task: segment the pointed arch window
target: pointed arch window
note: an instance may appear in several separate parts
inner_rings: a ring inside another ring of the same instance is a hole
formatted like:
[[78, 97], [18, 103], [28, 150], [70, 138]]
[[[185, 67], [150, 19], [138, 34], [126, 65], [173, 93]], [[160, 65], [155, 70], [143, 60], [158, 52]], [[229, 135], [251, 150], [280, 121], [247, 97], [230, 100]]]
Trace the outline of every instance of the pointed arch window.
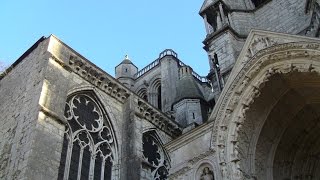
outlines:
[[140, 97], [147, 101], [148, 101], [147, 89], [145, 88], [141, 88], [137, 93]]
[[145, 159], [145, 160], [148, 164], [150, 169], [152, 178], [155, 180], [164, 180], [168, 178], [169, 170], [170, 166], [169, 159], [163, 147], [162, 146], [161, 142], [157, 135], [154, 131], [150, 131], [143, 134], [143, 155]]
[[67, 121], [63, 144], [58, 179], [70, 180], [94, 179], [105, 179], [107, 180], [112, 178], [113, 166], [116, 160], [116, 145], [115, 138], [111, 125], [104, 114], [102, 109], [98, 102], [92, 93], [75, 94], [68, 98], [65, 107], [65, 118]]
[[150, 87], [149, 86], [150, 95], [151, 97], [149, 99], [151, 104], [161, 110], [162, 110], [162, 95], [161, 82], [161, 78], [157, 77], [155, 77], [154, 80], [151, 80]]

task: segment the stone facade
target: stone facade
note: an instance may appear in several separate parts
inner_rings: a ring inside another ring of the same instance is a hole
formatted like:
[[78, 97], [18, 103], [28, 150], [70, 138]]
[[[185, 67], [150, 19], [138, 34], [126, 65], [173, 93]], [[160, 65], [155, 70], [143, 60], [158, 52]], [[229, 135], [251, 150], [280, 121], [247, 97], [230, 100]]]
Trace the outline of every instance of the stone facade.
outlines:
[[[41, 39], [31, 48], [1, 77], [1, 93], [6, 97], [0, 105], [3, 115], [1, 130], [2, 135], [1, 144], [1, 179], [57, 179], [59, 170], [63, 143], [67, 122], [65, 108], [67, 99], [77, 94], [89, 94], [97, 100], [115, 136], [117, 147], [114, 153], [116, 157], [113, 162], [112, 179], [139, 179], [143, 170], [142, 163], [144, 159], [142, 145], [142, 134], [151, 131], [159, 136], [159, 142], [166, 143], [181, 134], [182, 128], [164, 114], [133, 93], [123, 85], [91, 63], [55, 37], [51, 36]], [[149, 173], [148, 177], [152, 176], [150, 167], [147, 167]]]
[[[307, 0], [309, 1], [292, 0], [288, 1], [284, 0], [244, 0], [239, 2], [216, 0], [208, 0], [204, 2], [199, 14], [204, 18], [207, 35], [204, 41], [204, 47], [208, 54], [212, 59], [214, 54], [217, 54], [223, 82], [222, 83], [226, 82], [237, 58], [252, 28], [290, 34], [297, 34], [314, 37], [319, 37], [319, 7], [317, 1]], [[214, 73], [211, 73], [211, 80], [216, 81]], [[211, 69], [215, 69], [210, 59], [209, 62]], [[258, 5], [257, 9], [254, 4]]]
[[208, 34], [204, 41], [205, 49], [208, 53], [211, 71], [207, 77], [201, 77], [179, 59], [177, 53], [169, 49], [162, 52], [156, 60], [139, 70], [127, 56], [116, 68], [116, 78], [112, 77], [54, 36], [40, 38], [37, 42], [0, 76], [1, 111], [0, 130], [0, 179], [158, 179], [204, 180], [211, 179], [257, 179], [261, 180], [306, 179], [319, 179], [320, 129], [319, 87], [320, 83], [320, 58], [319, 21], [319, 2], [315, 0], [302, 1], [298, 0], [250, 0], [238, 1], [206, 0], [199, 13], [204, 19]]

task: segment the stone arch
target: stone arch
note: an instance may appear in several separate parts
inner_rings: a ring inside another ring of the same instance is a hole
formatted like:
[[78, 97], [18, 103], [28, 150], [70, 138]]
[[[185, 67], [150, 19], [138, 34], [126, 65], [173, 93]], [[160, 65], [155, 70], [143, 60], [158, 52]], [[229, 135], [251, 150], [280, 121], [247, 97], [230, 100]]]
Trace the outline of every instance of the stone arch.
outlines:
[[[215, 109], [215, 113], [211, 118], [215, 119], [215, 126], [213, 133], [212, 140], [219, 155], [216, 162], [220, 164], [220, 170], [223, 175], [223, 179], [276, 179], [287, 178], [274, 171], [273, 164], [281, 150], [281, 143], [289, 143], [289, 139], [283, 139], [287, 132], [293, 129], [284, 119], [279, 125], [287, 126], [275, 134], [279, 136], [272, 139], [273, 144], [269, 144], [270, 151], [266, 150], [267, 146], [263, 146], [264, 138], [270, 137], [270, 127], [275, 127], [276, 121], [271, 119], [277, 117], [280, 107], [293, 117], [287, 119], [295, 122], [295, 117], [301, 115], [302, 111], [307, 111], [311, 108], [303, 109], [302, 106], [307, 108], [308, 104], [294, 98], [294, 92], [299, 90], [296, 88], [314, 89], [313, 93], [318, 91], [313, 87], [320, 84], [319, 71], [320, 73], [320, 62], [317, 57], [320, 55], [319, 44], [315, 43], [296, 42], [277, 45], [265, 49], [258, 52], [237, 71], [237, 69], [232, 72], [231, 77], [234, 81], [229, 81], [224, 90]], [[297, 105], [292, 107], [284, 105], [287, 100]], [[318, 133], [306, 140], [299, 140], [302, 142], [311, 142], [312, 137], [318, 136]], [[316, 111], [316, 115], [310, 118], [310, 122], [315, 122], [315, 118], [319, 118]], [[268, 166], [259, 165], [259, 159], [265, 163], [266, 161]], [[288, 173], [289, 179], [297, 176], [293, 173]], [[316, 102], [318, 98], [314, 98], [310, 100]], [[227, 169], [227, 172], [223, 172], [222, 169]], [[310, 148], [317, 149], [318, 146]], [[272, 89], [277, 86], [279, 89]], [[299, 110], [298, 105], [302, 105]], [[296, 163], [297, 167], [301, 164]], [[270, 92], [274, 92], [273, 96]]]
[[[120, 131], [118, 128], [120, 125], [116, 123], [118, 122], [113, 112], [112, 111], [110, 104], [106, 103], [109, 101], [105, 100], [104, 96], [108, 96], [111, 98], [110, 96], [100, 91], [95, 87], [88, 85], [81, 85], [72, 88], [68, 91], [67, 96], [70, 97], [71, 95], [83, 92], [89, 92], [93, 94], [101, 105], [103, 110], [104, 115], [109, 119], [108, 123], [110, 123], [110, 127], [111, 125], [113, 129], [115, 134], [115, 137], [121, 137]], [[119, 146], [118, 142], [117, 140], [117, 147], [116, 145], [117, 149]], [[116, 151], [119, 152], [118, 150]]]
[[151, 82], [149, 88], [150, 96], [149, 94], [150, 98], [150, 103], [156, 107], [160, 109], [161, 109], [162, 104], [161, 93], [161, 78], [157, 76], [158, 77], [156, 77], [149, 82]]
[[94, 91], [86, 89], [83, 86], [81, 91], [75, 91], [70, 94], [69, 95], [66, 102], [65, 114], [66, 124], [66, 132], [65, 132], [58, 179], [65, 179], [69, 177], [76, 177], [87, 178], [91, 177], [109, 179], [119, 179], [119, 170], [117, 167], [119, 163], [119, 155], [117, 139], [109, 117], [102, 103], [95, 93]]
[[160, 137], [156, 131], [157, 130], [152, 128], [143, 132], [142, 139], [143, 146], [142, 150], [143, 156], [148, 167], [144, 169], [150, 169], [147, 171], [152, 176], [148, 176], [153, 179], [162, 180], [167, 179], [168, 175], [169, 175], [170, 163], [170, 158], [163, 145], [162, 141]]
[[148, 97], [147, 88], [143, 87], [142, 87], [138, 89], [137, 94], [137, 95], [147, 101], [148, 101]]
[[197, 180], [201, 179], [201, 175], [203, 174], [204, 168], [209, 168], [210, 172], [209, 174], [212, 174], [213, 178], [214, 179], [218, 179], [216, 178], [217, 174], [213, 172], [218, 172], [215, 168], [215, 167], [211, 161], [207, 159], [204, 159], [202, 160], [195, 165], [193, 175], [193, 179]]

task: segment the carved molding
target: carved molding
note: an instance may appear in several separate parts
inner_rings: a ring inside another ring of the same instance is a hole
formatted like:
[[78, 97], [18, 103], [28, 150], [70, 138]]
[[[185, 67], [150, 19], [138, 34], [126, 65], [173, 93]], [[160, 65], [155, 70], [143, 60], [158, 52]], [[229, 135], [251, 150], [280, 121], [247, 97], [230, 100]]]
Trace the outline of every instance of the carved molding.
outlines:
[[245, 63], [251, 58], [259, 51], [268, 47], [270, 47], [274, 45], [278, 44], [278, 42], [272, 38], [265, 36], [257, 36], [250, 45], [248, 49], [244, 59], [243, 58], [243, 63]]
[[[320, 64], [319, 60], [320, 54], [320, 44], [311, 42], [293, 42], [295, 43], [278, 44], [258, 51], [246, 62], [241, 70], [237, 74], [227, 89], [217, 113], [215, 125], [215, 128], [213, 129], [212, 144], [217, 147], [218, 157], [221, 173], [230, 175], [230, 177], [224, 177], [222, 178], [240, 179], [251, 176], [241, 171], [241, 158], [239, 157], [238, 140], [239, 132], [245, 120], [245, 114], [246, 112], [254, 101], [260, 94], [260, 90], [269, 79], [269, 78], [275, 74], [286, 74], [294, 71], [297, 72], [315, 72], [320, 73]], [[227, 173], [225, 172], [226, 166], [228, 171]]]
[[209, 156], [213, 155], [216, 151], [213, 149], [211, 149], [203, 153], [198, 156], [194, 157], [187, 162], [191, 164], [192, 164], [192, 165]]
[[176, 179], [180, 176], [184, 175], [188, 172], [192, 170], [192, 168], [188, 166], [184, 167], [183, 168], [179, 170], [174, 173], [170, 174], [169, 179], [172, 180]]
[[137, 103], [135, 111], [136, 115], [137, 115], [142, 118], [147, 120], [160, 129], [172, 137], [176, 137], [182, 134], [182, 127], [179, 126], [175, 121], [171, 119], [163, 113], [158, 110], [148, 103], [141, 99], [137, 99]]
[[176, 137], [182, 134], [182, 128], [171, 119], [148, 103], [143, 101], [139, 96], [134, 94], [127, 89], [120, 83], [111, 77], [107, 76], [106, 73], [96, 67], [87, 61], [76, 56], [70, 56], [68, 63], [68, 65], [62, 64], [60, 63], [64, 61], [58, 59], [52, 54], [52, 58], [59, 63], [63, 67], [70, 71], [74, 72], [89, 82], [93, 85], [120, 102], [123, 103], [127, 100], [130, 95], [134, 95], [138, 98], [135, 112], [136, 114], [152, 123], [154, 125], [172, 137]]
[[122, 103], [124, 103], [126, 99], [130, 96], [130, 92], [123, 86], [118, 82], [112, 78], [107, 76], [106, 73], [95, 67], [90, 63], [78, 57], [74, 56], [70, 56], [68, 63], [68, 65], [72, 70], [74, 72], [95, 86], [111, 96]]
[[216, 152], [214, 149], [211, 149], [199, 155], [194, 157], [186, 162], [187, 165], [173, 173], [169, 176], [169, 179], [176, 179], [180, 176], [186, 175], [187, 173], [195, 168], [198, 168], [198, 165], [197, 167], [193, 166], [195, 165], [199, 162], [207, 157], [211, 156], [212, 155]]

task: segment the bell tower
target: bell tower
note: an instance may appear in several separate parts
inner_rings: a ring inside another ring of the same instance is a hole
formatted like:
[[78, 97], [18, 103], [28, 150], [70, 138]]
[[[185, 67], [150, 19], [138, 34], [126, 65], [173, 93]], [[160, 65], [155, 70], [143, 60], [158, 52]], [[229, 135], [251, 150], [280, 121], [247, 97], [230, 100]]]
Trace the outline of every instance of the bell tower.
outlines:
[[[199, 14], [203, 17], [206, 31], [207, 34], [205, 40], [203, 41], [205, 49], [208, 55], [208, 62], [210, 67], [210, 71], [207, 77], [209, 78], [213, 87], [213, 91], [220, 92], [223, 86], [231, 71], [233, 65], [235, 61], [235, 57], [237, 54], [233, 43], [234, 41], [234, 37], [233, 32], [230, 27], [232, 23], [231, 20], [230, 7], [221, 0], [208, 0], [204, 2]], [[245, 4], [239, 4], [240, 8], [245, 8]]]

